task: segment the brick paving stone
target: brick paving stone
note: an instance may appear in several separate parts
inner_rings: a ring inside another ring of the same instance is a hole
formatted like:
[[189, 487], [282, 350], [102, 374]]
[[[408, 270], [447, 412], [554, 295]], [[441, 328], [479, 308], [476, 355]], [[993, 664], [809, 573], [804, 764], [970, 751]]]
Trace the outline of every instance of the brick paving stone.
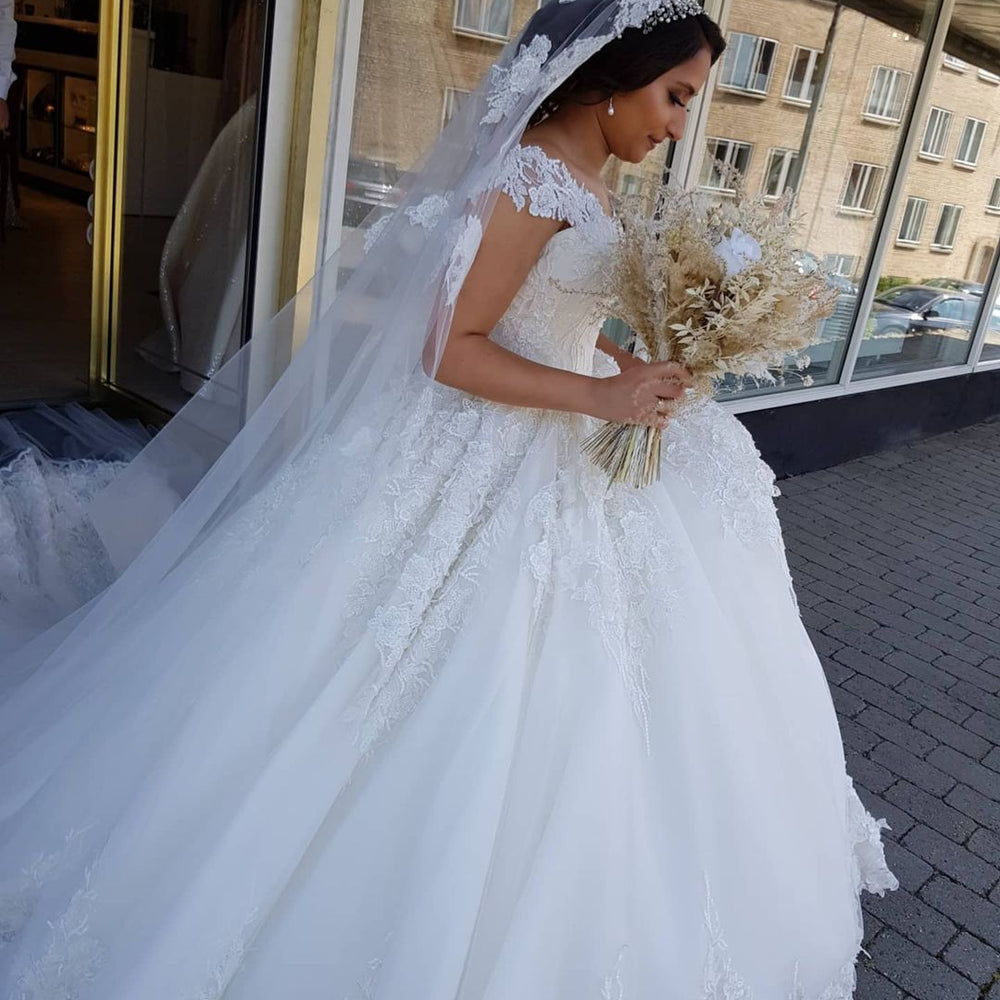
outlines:
[[946, 949], [943, 956], [945, 962], [981, 987], [989, 984], [1000, 963], [1000, 954], [993, 948], [963, 930]]
[[1000, 833], [1000, 805], [996, 802], [963, 784], [958, 784], [948, 794], [945, 798], [946, 803], [961, 812], [994, 831]]
[[996, 772], [949, 746], [938, 745], [926, 755], [926, 762], [963, 782], [988, 797], [1000, 801], [1000, 776]]
[[935, 909], [951, 918], [960, 926], [972, 932], [995, 948], [1000, 946], [1000, 908], [974, 892], [939, 874], [923, 886], [919, 893], [921, 898]]
[[917, 1000], [978, 1000], [979, 990], [977, 986], [938, 959], [888, 927], [873, 944], [871, 951], [876, 969], [886, 978], [901, 988]]
[[966, 846], [971, 851], [1000, 869], [1000, 836], [988, 830], [980, 828], [970, 837]]
[[[937, 830], [957, 843], [964, 843], [976, 829], [977, 824], [975, 819], [944, 802], [938, 796], [930, 794], [906, 781], [898, 781], [885, 792], [884, 798], [902, 811], [909, 828], [916, 819]], [[892, 817], [886, 817], [892, 824]], [[905, 831], [899, 831], [900, 835]]]
[[917, 825], [907, 833], [902, 842], [907, 849], [959, 882], [981, 894], [988, 893], [1000, 879], [1000, 870], [937, 832], [923, 825]]
[[[979, 759], [987, 757], [990, 752], [991, 744], [985, 739], [929, 709], [924, 709], [910, 720], [910, 724], [924, 732], [933, 736], [943, 744], [956, 748], [972, 758]], [[984, 763], [990, 763], [984, 759]]]
[[925, 791], [937, 796], [943, 796], [956, 785], [956, 779], [948, 773], [944, 772], [895, 743], [887, 740], [875, 747], [870, 754], [871, 758], [899, 776], [906, 779]]
[[[933, 712], [955, 723], [963, 723], [973, 715], [975, 710], [935, 687], [913, 677], [908, 677], [895, 689], [900, 693], [924, 706]], [[997, 730], [1000, 732], [1000, 723]]]
[[903, 721], [908, 721], [921, 710], [920, 704], [894, 689], [863, 675], [857, 675], [842, 684], [844, 688], [860, 698]]
[[784, 481], [777, 504], [805, 624], [819, 654], [838, 715], [848, 770], [868, 811], [891, 824], [883, 839], [888, 863], [900, 880], [900, 889], [881, 897], [864, 893], [865, 947], [871, 954], [859, 960], [856, 1000], [1000, 1000], [1000, 573], [1000, 520], [994, 499], [1000, 491], [1000, 419]]

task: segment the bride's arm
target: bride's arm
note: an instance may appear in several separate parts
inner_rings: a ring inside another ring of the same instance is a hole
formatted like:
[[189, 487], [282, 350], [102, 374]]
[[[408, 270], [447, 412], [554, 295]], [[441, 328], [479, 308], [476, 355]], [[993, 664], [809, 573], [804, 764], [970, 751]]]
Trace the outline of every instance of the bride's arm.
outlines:
[[503, 315], [551, 237], [561, 228], [561, 222], [518, 211], [507, 195], [500, 195], [476, 256], [457, 299], [449, 336], [435, 377], [439, 382], [503, 404], [581, 413], [617, 422], [663, 426], [667, 419], [657, 411], [658, 400], [678, 398], [691, 380], [684, 367], [670, 363], [635, 366], [612, 378], [597, 378], [543, 365], [517, 355], [489, 339], [489, 335]]

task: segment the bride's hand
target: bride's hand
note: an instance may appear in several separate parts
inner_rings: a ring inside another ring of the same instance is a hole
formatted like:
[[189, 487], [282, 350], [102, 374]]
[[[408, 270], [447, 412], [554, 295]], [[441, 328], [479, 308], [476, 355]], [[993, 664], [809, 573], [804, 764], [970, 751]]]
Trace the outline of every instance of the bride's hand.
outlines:
[[670, 420], [673, 402], [683, 397], [685, 391], [693, 382], [691, 374], [683, 365], [673, 362], [655, 362], [630, 367], [617, 376], [595, 380], [593, 415], [614, 423], [644, 425], [663, 429]]

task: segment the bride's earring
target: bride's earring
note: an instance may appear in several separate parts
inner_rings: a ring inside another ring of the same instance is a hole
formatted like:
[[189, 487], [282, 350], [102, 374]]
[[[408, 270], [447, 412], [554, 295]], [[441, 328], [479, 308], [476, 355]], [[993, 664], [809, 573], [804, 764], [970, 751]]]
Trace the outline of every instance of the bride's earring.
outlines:
[[607, 112], [609, 116], [614, 116], [615, 112], [613, 101], [613, 95], [609, 100]]

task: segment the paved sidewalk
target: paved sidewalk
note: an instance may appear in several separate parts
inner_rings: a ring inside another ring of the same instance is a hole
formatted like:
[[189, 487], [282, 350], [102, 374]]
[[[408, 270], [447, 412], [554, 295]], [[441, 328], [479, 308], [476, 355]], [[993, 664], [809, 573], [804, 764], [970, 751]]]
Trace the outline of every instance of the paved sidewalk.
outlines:
[[885, 853], [902, 886], [882, 899], [865, 893], [866, 947], [872, 959], [861, 956], [856, 1000], [1000, 1000], [1000, 422], [990, 422], [779, 483], [784, 494], [778, 505], [803, 617], [823, 661], [838, 712], [850, 774], [872, 814], [889, 820]]

